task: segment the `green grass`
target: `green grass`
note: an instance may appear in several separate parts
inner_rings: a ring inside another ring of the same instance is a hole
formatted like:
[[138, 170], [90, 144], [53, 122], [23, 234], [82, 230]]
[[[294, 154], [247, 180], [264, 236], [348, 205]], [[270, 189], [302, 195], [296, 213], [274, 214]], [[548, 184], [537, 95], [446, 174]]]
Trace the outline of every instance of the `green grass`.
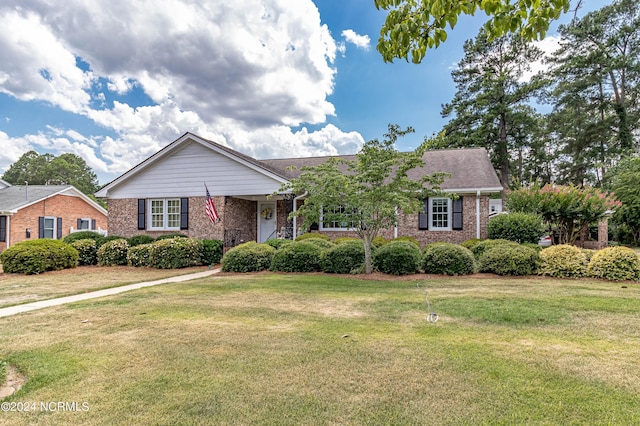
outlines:
[[[119, 295], [0, 319], [0, 358], [20, 368], [29, 379], [20, 392], [5, 401], [76, 401], [89, 403], [88, 412], [62, 412], [0, 413], [0, 424], [90, 425], [151, 424], [157, 425], [240, 424], [294, 425], [306, 424], [640, 424], [640, 369], [636, 368], [640, 338], [640, 286], [599, 281], [484, 277], [444, 278], [419, 281], [378, 281], [320, 275], [251, 274], [164, 285]], [[427, 323], [426, 291], [433, 310], [441, 316], [437, 323]]]

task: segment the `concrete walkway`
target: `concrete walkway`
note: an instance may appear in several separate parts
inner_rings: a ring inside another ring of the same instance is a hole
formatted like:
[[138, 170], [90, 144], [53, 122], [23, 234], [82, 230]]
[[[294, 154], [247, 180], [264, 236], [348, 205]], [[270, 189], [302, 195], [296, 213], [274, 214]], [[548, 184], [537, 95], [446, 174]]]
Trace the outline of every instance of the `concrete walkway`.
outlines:
[[168, 283], [181, 282], [206, 277], [220, 272], [219, 268], [206, 271], [172, 277], [158, 280], [127, 285], [69, 296], [45, 300], [23, 304], [0, 309], [0, 317], [4, 317], [39, 309], [90, 299], [113, 295], [132, 290]]

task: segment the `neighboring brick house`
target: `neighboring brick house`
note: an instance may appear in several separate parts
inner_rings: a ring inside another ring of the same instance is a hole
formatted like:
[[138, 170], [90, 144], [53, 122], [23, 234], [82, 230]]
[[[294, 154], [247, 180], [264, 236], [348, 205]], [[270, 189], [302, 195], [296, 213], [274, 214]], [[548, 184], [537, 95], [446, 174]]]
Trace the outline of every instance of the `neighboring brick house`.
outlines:
[[[293, 237], [298, 233], [296, 224], [287, 220], [288, 214], [305, 199], [286, 193], [268, 197], [300, 172], [287, 167], [313, 166], [320, 164], [330, 157], [312, 157], [287, 159], [257, 160], [226, 147], [188, 132], [175, 141], [100, 189], [95, 196], [107, 198], [110, 234], [126, 237], [142, 234], [153, 236], [176, 232], [180, 232], [191, 237], [224, 240], [226, 248], [247, 241], [262, 241], [279, 236]], [[485, 149], [428, 150], [424, 156], [424, 167], [410, 171], [414, 178], [426, 173], [445, 172], [451, 175], [441, 186], [445, 192], [458, 194], [457, 200], [439, 197], [425, 200], [425, 212], [413, 215], [400, 215], [398, 227], [384, 231], [384, 237], [413, 236], [423, 244], [438, 241], [460, 242], [472, 238], [485, 238], [489, 214], [489, 195], [503, 190]], [[221, 220], [212, 225], [205, 214], [205, 184], [209, 190]], [[349, 230], [321, 223], [317, 230], [335, 237], [349, 235]], [[340, 157], [347, 160], [356, 158], [352, 155]]]
[[107, 212], [103, 207], [71, 185], [26, 185], [14, 186], [0, 180], [0, 252], [12, 245], [25, 240], [41, 238], [61, 239], [73, 231], [82, 230], [93, 230], [107, 232]]

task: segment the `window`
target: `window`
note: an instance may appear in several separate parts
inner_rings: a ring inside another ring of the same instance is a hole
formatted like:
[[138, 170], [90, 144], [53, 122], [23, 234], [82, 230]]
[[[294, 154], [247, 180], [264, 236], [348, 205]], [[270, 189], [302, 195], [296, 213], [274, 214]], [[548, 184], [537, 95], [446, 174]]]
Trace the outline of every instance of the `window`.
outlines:
[[447, 198], [431, 198], [429, 201], [429, 211], [431, 218], [430, 224], [432, 230], [450, 230], [450, 220], [449, 216], [450, 212], [450, 206], [451, 200]]
[[418, 214], [418, 228], [421, 230], [444, 231], [455, 230], [463, 230], [463, 196], [458, 196], [454, 201], [449, 198], [431, 198], [424, 200], [424, 213]]
[[320, 228], [322, 230], [350, 230], [358, 227], [360, 217], [358, 214], [357, 209], [343, 206], [338, 206], [336, 207], [323, 209], [321, 221], [322, 224]]
[[56, 218], [52, 217], [45, 217], [44, 220], [44, 224], [42, 229], [43, 231], [43, 237], [41, 238], [45, 238], [54, 239], [56, 234]]
[[77, 220], [77, 229], [80, 230], [90, 230], [91, 226], [91, 220], [87, 218], [82, 218]]
[[180, 199], [153, 199], [149, 201], [149, 217], [150, 229], [179, 230], [181, 223]]

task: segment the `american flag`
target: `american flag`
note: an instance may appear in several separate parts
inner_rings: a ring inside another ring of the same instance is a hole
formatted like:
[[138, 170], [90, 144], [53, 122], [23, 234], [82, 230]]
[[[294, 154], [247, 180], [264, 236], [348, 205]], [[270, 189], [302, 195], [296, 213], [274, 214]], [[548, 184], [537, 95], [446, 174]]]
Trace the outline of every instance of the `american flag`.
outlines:
[[209, 219], [210, 219], [211, 223], [215, 223], [220, 220], [220, 218], [218, 214], [212, 198], [211, 197], [207, 187], [205, 184], [206, 193], [205, 212]]

